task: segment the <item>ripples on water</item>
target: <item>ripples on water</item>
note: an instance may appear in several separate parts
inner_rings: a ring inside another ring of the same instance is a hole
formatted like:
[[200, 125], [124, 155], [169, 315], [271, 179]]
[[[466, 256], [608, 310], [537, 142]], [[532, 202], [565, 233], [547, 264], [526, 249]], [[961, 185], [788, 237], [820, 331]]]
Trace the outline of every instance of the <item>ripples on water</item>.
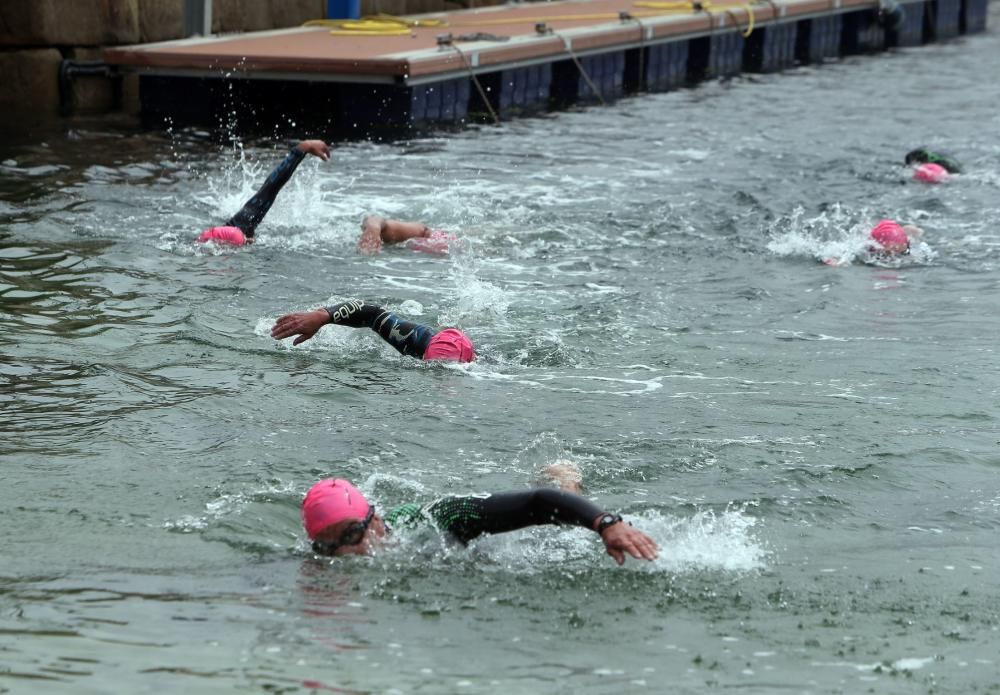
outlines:
[[[275, 204], [253, 249], [196, 248], [190, 240], [240, 206], [283, 153], [271, 142], [217, 144], [199, 132], [160, 134], [86, 130], [0, 152], [0, 325], [4, 474], [0, 630], [7, 668], [0, 689], [33, 686], [144, 689], [189, 682], [198, 692], [243, 687], [287, 690], [537, 692], [730, 687], [805, 691], [972, 692], [994, 682], [996, 649], [997, 420], [998, 154], [996, 35], [626, 100], [615, 105], [401, 143], [340, 145], [330, 163], [306, 162]], [[534, 529], [455, 548], [433, 536], [405, 534], [381, 556], [331, 564], [311, 560], [297, 520], [302, 492], [317, 478], [336, 473], [356, 480], [378, 505], [530, 485], [542, 466], [565, 457], [579, 463], [590, 493], [652, 533], [664, 548], [657, 563], [614, 569], [585, 531]], [[298, 349], [271, 341], [268, 330], [277, 315], [357, 295], [430, 323], [464, 327], [482, 358], [471, 366], [428, 365], [401, 357], [369, 333], [331, 328]], [[393, 248], [373, 260], [354, 253], [358, 221], [368, 211], [418, 220], [462, 234], [462, 244], [445, 260]], [[882, 216], [914, 221], [927, 231], [919, 252], [894, 267], [867, 266], [859, 256], [867, 229]], [[937, 188], [914, 184], [899, 163], [919, 143], [945, 147], [964, 161], [970, 173]], [[851, 262], [835, 269], [815, 262], [831, 255]]]

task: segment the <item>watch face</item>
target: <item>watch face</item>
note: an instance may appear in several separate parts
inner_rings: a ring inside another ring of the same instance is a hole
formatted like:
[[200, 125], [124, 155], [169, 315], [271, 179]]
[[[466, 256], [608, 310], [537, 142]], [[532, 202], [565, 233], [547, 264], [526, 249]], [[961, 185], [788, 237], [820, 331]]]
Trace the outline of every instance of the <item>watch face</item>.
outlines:
[[598, 526], [598, 530], [601, 531], [619, 521], [621, 519], [617, 515], [608, 513], [602, 516]]

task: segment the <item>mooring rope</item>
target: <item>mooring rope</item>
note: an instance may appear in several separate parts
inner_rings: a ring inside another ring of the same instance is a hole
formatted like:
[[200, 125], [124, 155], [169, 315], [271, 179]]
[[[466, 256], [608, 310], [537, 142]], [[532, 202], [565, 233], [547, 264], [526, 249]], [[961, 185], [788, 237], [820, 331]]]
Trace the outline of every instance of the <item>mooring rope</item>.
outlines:
[[438, 36], [437, 42], [440, 47], [449, 47], [456, 51], [464, 63], [470, 77], [480, 96], [495, 124], [499, 124], [500, 120], [478, 78], [473, 69], [471, 64], [463, 50], [453, 42], [453, 38], [451, 34]]
[[537, 34], [546, 35], [550, 34], [562, 40], [564, 47], [580, 73], [601, 104], [606, 106], [606, 102], [600, 90], [592, 80], [575, 53], [572, 48], [570, 40], [566, 37], [557, 33], [544, 22], [536, 23], [535, 29]]

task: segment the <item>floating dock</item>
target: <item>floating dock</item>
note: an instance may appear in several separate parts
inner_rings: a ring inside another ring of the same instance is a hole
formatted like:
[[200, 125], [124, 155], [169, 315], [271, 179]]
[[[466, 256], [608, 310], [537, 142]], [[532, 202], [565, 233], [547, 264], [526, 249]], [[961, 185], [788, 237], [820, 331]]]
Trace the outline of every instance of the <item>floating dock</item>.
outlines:
[[887, 7], [874, 0], [767, 0], [763, 2], [645, 2], [630, 0], [569, 0], [562, 2], [511, 5], [366, 22], [328, 23], [285, 30], [210, 37], [104, 49], [105, 62], [139, 74], [143, 120], [148, 126], [203, 124], [243, 132], [320, 132], [330, 139], [406, 136], [427, 128], [510, 118], [580, 103], [607, 103], [630, 93], [663, 91], [743, 72], [770, 72], [842, 56], [939, 41], [986, 29], [987, 0], [917, 0]]

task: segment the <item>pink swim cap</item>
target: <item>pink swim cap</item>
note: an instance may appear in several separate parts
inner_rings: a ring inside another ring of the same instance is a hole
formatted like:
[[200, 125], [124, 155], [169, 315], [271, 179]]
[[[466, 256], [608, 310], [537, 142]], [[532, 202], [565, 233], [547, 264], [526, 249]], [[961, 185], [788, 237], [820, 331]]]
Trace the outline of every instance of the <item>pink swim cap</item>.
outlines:
[[410, 249], [434, 255], [443, 256], [448, 254], [450, 250], [450, 244], [457, 240], [455, 234], [441, 230], [433, 230], [425, 237], [417, 237], [407, 240], [406, 245]]
[[946, 181], [950, 178], [949, 172], [941, 165], [933, 163], [923, 163], [915, 168], [913, 176], [915, 180], [927, 183], [940, 183]]
[[314, 541], [318, 535], [330, 526], [346, 519], [364, 520], [368, 513], [369, 504], [361, 492], [348, 481], [341, 479], [325, 479], [312, 486], [305, 496], [302, 506], [302, 519], [309, 538]]
[[431, 339], [424, 353], [423, 359], [427, 361], [431, 360], [469, 362], [475, 360], [475, 355], [472, 343], [466, 335], [456, 328], [447, 328], [434, 335]]
[[246, 237], [244, 233], [240, 228], [231, 226], [217, 226], [205, 230], [198, 236], [197, 242], [204, 243], [210, 241], [217, 243], [240, 246], [246, 244]]
[[891, 253], [900, 253], [909, 248], [909, 239], [904, 229], [896, 222], [892, 220], [883, 219], [870, 231], [870, 238], [877, 242], [881, 247], [881, 249], [870, 249], [875, 251], [882, 250]]

